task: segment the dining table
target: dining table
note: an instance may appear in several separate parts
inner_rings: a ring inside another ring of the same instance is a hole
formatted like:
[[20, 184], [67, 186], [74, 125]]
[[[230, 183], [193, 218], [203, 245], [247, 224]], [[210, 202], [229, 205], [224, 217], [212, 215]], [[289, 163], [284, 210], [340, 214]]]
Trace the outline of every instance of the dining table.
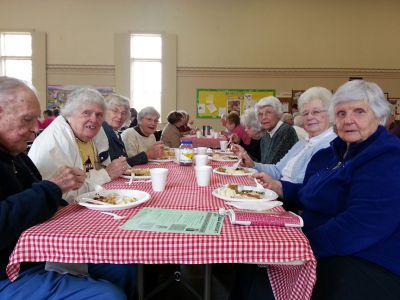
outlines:
[[191, 141], [193, 145], [194, 148], [199, 147], [205, 147], [213, 149], [219, 149], [220, 147], [220, 141], [226, 141], [229, 139], [228, 138], [222, 135], [218, 135], [218, 137], [214, 137], [210, 135], [197, 137], [196, 135], [187, 135], [183, 137], [182, 136], [181, 141]]
[[[194, 166], [181, 166], [173, 161], [154, 162], [134, 167], [149, 168], [167, 168], [169, 171], [165, 190], [161, 192], [153, 192], [151, 182], [133, 180], [130, 185], [128, 179], [120, 178], [105, 184], [103, 188], [120, 190], [131, 189], [144, 191], [151, 195], [151, 199], [139, 206], [115, 212], [127, 218], [117, 219], [74, 203], [60, 210], [49, 220], [24, 231], [10, 257], [6, 272], [12, 282], [18, 277], [21, 263], [28, 262], [90, 263], [137, 264], [141, 266], [149, 264], [201, 265], [210, 266], [217, 264], [254, 264], [265, 267], [276, 299], [310, 299], [316, 279], [316, 261], [308, 240], [300, 228], [273, 226], [253, 226], [233, 225], [225, 216], [220, 234], [186, 234], [122, 229], [123, 224], [145, 207], [170, 209], [218, 212], [220, 208], [232, 209], [227, 203], [211, 194], [214, 190], [228, 183], [247, 185], [255, 185], [249, 176], [224, 175], [213, 173], [209, 186], [197, 187]], [[214, 168], [231, 164], [232, 162], [211, 161], [208, 163]], [[209, 278], [205, 282], [206, 286], [203, 299], [210, 299]], [[139, 291], [139, 298], [143, 300], [143, 292]]]

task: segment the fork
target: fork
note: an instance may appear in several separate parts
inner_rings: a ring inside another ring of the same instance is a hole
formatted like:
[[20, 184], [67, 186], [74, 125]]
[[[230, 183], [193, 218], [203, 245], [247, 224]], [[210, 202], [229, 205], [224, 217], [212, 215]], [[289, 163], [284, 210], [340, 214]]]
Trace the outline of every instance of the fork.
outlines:
[[115, 219], [113, 220], [118, 220], [126, 218], [126, 216], [119, 215], [111, 212], [99, 211], [100, 213], [108, 215], [113, 217]]

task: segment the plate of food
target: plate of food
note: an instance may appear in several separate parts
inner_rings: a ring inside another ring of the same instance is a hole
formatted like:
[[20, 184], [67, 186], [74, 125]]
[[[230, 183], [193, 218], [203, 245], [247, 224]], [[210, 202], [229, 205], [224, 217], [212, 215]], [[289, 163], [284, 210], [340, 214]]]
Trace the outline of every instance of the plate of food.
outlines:
[[212, 194], [216, 197], [223, 200], [232, 202], [239, 201], [269, 201], [277, 199], [278, 195], [274, 191], [267, 189], [262, 188], [258, 188], [254, 186], [249, 186], [234, 184], [230, 183], [223, 186], [214, 190]]
[[213, 172], [217, 174], [223, 175], [240, 176], [244, 176], [253, 174], [257, 172], [257, 170], [252, 168], [237, 167], [237, 168], [226, 166], [224, 167], [220, 167], [213, 169]]
[[130, 208], [135, 207], [142, 204], [146, 202], [151, 198], [149, 194], [143, 191], [135, 190], [104, 190], [97, 192], [91, 192], [79, 195], [76, 200], [79, 205], [95, 210], [106, 211], [121, 210]]
[[128, 168], [121, 177], [123, 178], [130, 179], [132, 174], [135, 179], [149, 179], [151, 178], [150, 173], [150, 168]]
[[219, 154], [215, 154], [211, 156], [211, 160], [219, 162], [233, 162], [238, 161], [238, 157], [234, 155]]

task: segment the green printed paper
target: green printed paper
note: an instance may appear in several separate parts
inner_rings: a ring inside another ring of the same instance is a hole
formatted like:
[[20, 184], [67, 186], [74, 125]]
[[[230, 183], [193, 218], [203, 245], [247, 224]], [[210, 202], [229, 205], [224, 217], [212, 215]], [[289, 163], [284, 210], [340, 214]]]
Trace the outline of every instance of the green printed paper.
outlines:
[[138, 230], [160, 232], [167, 232], [197, 234], [220, 234], [221, 229], [223, 224], [224, 216], [211, 212], [203, 211], [181, 210], [150, 208], [147, 207], [142, 209], [133, 217], [121, 226], [123, 229], [134, 230]]

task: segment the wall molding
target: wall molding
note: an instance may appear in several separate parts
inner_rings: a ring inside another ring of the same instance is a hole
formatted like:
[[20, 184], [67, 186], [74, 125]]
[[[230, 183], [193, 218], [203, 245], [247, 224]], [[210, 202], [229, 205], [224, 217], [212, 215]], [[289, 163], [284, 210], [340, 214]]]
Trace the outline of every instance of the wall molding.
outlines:
[[237, 68], [215, 67], [178, 67], [177, 72], [177, 77], [229, 77], [252, 78], [262, 78], [266, 77], [283, 78], [313, 78], [317, 77], [332, 78], [355, 77], [382, 78], [388, 79], [393, 78], [395, 79], [400, 78], [400, 69], [384, 69], [362, 68]]
[[62, 64], [47, 64], [47, 72], [50, 74], [57, 74], [80, 75], [113, 75], [114, 77], [115, 71], [115, 65], [82, 65]]

